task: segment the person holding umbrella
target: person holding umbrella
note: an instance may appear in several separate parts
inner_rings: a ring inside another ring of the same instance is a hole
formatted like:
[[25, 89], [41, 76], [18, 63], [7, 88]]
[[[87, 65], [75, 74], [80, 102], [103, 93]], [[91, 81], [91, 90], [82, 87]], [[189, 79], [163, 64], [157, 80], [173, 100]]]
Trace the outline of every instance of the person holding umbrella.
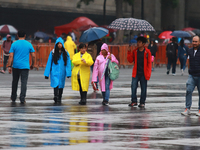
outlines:
[[145, 47], [144, 48], [146, 41], [147, 43], [147, 39], [141, 36], [140, 35], [137, 39], [137, 48], [131, 52], [131, 51], [130, 47], [127, 54], [127, 59], [130, 63], [134, 62], [134, 65], [132, 73], [132, 80], [131, 89], [132, 93], [131, 98], [131, 102], [129, 105], [130, 107], [137, 106], [137, 94], [136, 96], [138, 85], [138, 81], [140, 81], [141, 89], [140, 103], [138, 106], [138, 107], [143, 108], [145, 107], [146, 96], [147, 90], [147, 80], [149, 80], [151, 76], [151, 67], [152, 63], [151, 58], [151, 54], [150, 50]]
[[100, 87], [102, 92], [103, 100], [102, 104], [105, 105], [109, 105], [110, 90], [113, 88], [113, 81], [109, 78], [108, 73], [108, 65], [107, 67], [108, 61], [114, 62], [118, 64], [119, 63], [115, 56], [109, 52], [108, 45], [105, 43], [104, 43], [101, 48], [101, 50], [100, 54], [96, 59], [95, 63], [94, 63], [92, 79], [92, 82], [97, 82], [97, 76], [98, 76]]
[[74, 65], [74, 67], [72, 71], [72, 76], [71, 80], [72, 86], [72, 90], [79, 91], [80, 91], [81, 100], [80, 100], [79, 104], [82, 105], [86, 105], [87, 97], [87, 92], [89, 87], [90, 73], [90, 66], [94, 63], [92, 58], [91, 55], [86, 52], [86, 45], [82, 43], [79, 46], [79, 52], [74, 55], [72, 61], [72, 62]]

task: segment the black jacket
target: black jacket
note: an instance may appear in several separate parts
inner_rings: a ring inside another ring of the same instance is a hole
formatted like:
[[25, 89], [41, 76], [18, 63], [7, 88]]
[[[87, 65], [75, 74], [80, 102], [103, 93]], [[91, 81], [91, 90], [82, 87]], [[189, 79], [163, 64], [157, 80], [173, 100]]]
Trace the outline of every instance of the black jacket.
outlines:
[[187, 53], [187, 54], [189, 57], [190, 68], [189, 69], [189, 74], [193, 76], [200, 77], [200, 47], [199, 47], [194, 57], [194, 48], [190, 48]]

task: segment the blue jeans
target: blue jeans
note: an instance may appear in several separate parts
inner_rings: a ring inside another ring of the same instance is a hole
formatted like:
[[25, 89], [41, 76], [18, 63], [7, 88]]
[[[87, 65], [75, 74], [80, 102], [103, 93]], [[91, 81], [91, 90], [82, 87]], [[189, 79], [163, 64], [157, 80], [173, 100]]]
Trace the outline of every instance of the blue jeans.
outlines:
[[103, 100], [105, 101], [109, 101], [110, 93], [110, 89], [109, 86], [110, 88], [110, 83], [111, 81], [108, 75], [106, 73], [105, 75], [105, 92], [102, 92]]
[[200, 109], [200, 77], [195, 77], [191, 75], [189, 75], [186, 85], [187, 88], [185, 89], [187, 90], [186, 93], [186, 108], [190, 109], [190, 108], [192, 104], [192, 94], [195, 88], [195, 86], [197, 86], [199, 97], [199, 105], [198, 109]]
[[131, 99], [132, 97], [131, 101], [137, 103], [137, 97], [136, 93], [137, 95], [138, 81], [140, 81], [141, 90], [140, 103], [141, 104], [145, 104], [147, 89], [147, 81], [144, 76], [145, 75], [141, 76], [136, 75], [135, 79], [134, 77], [132, 77], [132, 81], [131, 88], [132, 92]]
[[168, 58], [167, 70], [170, 71], [171, 66], [172, 64], [172, 73], [176, 73], [176, 65], [177, 59], [175, 57], [174, 59]]
[[181, 69], [185, 70], [186, 66], [186, 62], [187, 58], [186, 56], [183, 56], [179, 57], [179, 58], [181, 65]]

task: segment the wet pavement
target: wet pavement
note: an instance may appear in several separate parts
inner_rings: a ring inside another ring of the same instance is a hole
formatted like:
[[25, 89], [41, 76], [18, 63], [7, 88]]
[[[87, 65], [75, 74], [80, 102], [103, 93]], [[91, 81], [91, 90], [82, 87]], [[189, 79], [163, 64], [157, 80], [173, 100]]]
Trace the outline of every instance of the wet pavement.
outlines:
[[[16, 105], [12, 105], [10, 100], [11, 86], [11, 75], [7, 74], [0, 74], [0, 148], [1, 149], [39, 150], [44, 149], [49, 150], [57, 149], [61, 150], [68, 149], [85, 149], [89, 150], [98, 149], [124, 150], [131, 149], [139, 150], [141, 149], [164, 150], [200, 150], [200, 117], [194, 116], [198, 108], [198, 94], [196, 88], [193, 94], [193, 104], [191, 109], [192, 115], [188, 117], [182, 116], [180, 113], [184, 110], [185, 100], [185, 85], [187, 78], [187, 72], [183, 77], [177, 67], [177, 76], [166, 75], [166, 69], [164, 68], [156, 68], [152, 75], [151, 79], [148, 83], [148, 95], [145, 109], [141, 109], [137, 107], [133, 108], [127, 107], [130, 101], [131, 87], [130, 89], [132, 69], [120, 69], [120, 77], [114, 83], [114, 87], [111, 91], [110, 102], [109, 106], [101, 106], [102, 98], [100, 92], [94, 93], [91, 86], [89, 87], [88, 98], [88, 102], [86, 106], [82, 106], [78, 105], [79, 99], [79, 92], [71, 90], [71, 79], [66, 79], [66, 86], [64, 90], [62, 104], [58, 105], [53, 105], [53, 90], [50, 86], [50, 81], [44, 79], [43, 74], [44, 70], [34, 71], [30, 71], [29, 78], [27, 96], [25, 105], [20, 105], [18, 99]], [[138, 95], [140, 95], [140, 88], [138, 88]]]

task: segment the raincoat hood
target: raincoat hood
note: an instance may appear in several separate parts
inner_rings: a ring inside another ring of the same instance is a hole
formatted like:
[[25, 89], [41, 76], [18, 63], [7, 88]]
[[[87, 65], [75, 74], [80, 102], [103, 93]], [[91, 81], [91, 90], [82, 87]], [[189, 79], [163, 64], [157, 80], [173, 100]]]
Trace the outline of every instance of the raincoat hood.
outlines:
[[64, 44], [64, 42], [62, 38], [60, 37], [56, 40], [54, 48], [55, 49], [57, 43], [60, 42], [63, 46], [65, 49]]
[[107, 51], [108, 53], [109, 51], [108, 46], [105, 42], [101, 47], [101, 50], [103, 50], [103, 49]]
[[68, 40], [72, 41], [72, 37], [71, 36], [67, 36], [67, 40]]

